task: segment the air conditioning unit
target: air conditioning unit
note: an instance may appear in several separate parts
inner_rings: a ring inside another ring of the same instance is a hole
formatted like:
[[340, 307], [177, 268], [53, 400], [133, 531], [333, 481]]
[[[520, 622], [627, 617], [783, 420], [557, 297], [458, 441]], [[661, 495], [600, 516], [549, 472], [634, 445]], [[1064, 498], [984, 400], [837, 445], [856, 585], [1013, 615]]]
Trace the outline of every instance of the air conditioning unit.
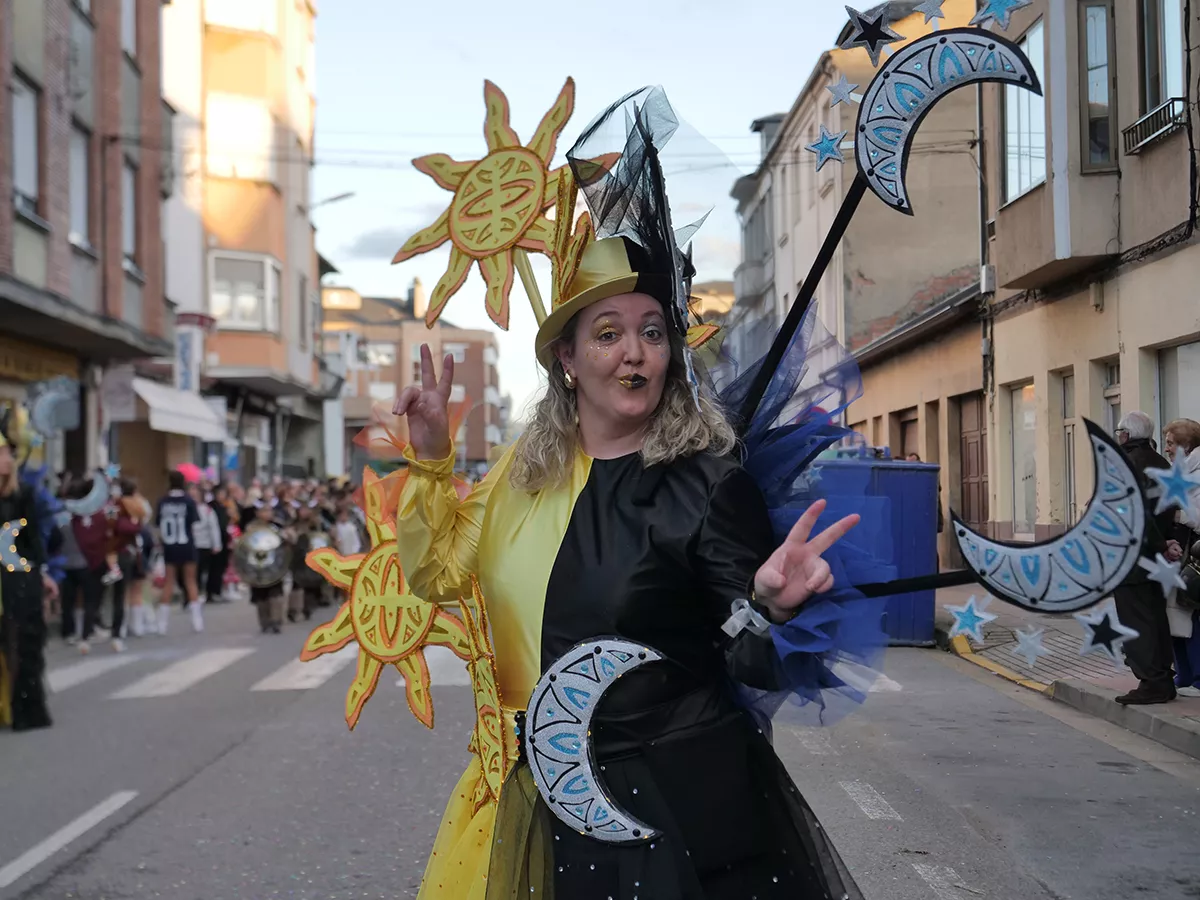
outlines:
[[994, 265], [986, 264], [981, 266], [980, 271], [980, 292], [984, 294], [996, 293], [997, 283], [996, 269]]

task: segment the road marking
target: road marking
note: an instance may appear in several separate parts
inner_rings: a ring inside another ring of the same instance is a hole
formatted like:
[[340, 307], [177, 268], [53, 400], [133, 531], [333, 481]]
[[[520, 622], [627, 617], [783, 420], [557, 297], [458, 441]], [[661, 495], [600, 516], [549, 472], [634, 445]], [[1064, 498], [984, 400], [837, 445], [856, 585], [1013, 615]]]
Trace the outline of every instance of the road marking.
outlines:
[[863, 693], [900, 692], [904, 689], [902, 685], [890, 678], [882, 672], [854, 663], [839, 661], [832, 666], [832, 674], [843, 681], [851, 688]]
[[140, 654], [125, 654], [91, 658], [69, 665], [53, 669], [47, 673], [47, 681], [51, 693], [59, 693], [130, 663], [143, 658]]
[[251, 691], [273, 691], [310, 690], [320, 686], [356, 659], [359, 649], [358, 643], [352, 640], [348, 645], [333, 653], [323, 655], [307, 662], [298, 659], [292, 660], [254, 685]]
[[8, 887], [44, 861], [132, 801], [137, 795], [137, 791], [120, 791], [105, 800], [0, 869], [0, 888]]
[[983, 893], [966, 885], [952, 867], [943, 867], [914, 863], [913, 867], [934, 893], [939, 900], [962, 900], [967, 895], [978, 895]]
[[139, 680], [109, 696], [113, 699], [128, 699], [172, 696], [180, 693], [254, 652], [254, 648], [219, 648], [200, 652]]
[[820, 756], [834, 755], [834, 749], [828, 735], [824, 730], [816, 729], [792, 729], [798, 741], [803, 748], [813, 755]]
[[851, 798], [870, 819], [877, 820], [887, 819], [901, 821], [902, 818], [875, 789], [865, 782], [849, 781], [840, 781], [839, 784]]
[[[464, 661], [458, 658], [452, 651], [444, 647], [426, 647], [424, 653], [430, 672], [432, 686], [469, 686], [472, 682]], [[402, 677], [396, 682], [397, 686], [404, 686], [406, 680]]]
[[879, 693], [902, 692], [903, 686], [884, 674], [880, 674], [879, 678], [873, 683], [869, 689], [869, 693]]

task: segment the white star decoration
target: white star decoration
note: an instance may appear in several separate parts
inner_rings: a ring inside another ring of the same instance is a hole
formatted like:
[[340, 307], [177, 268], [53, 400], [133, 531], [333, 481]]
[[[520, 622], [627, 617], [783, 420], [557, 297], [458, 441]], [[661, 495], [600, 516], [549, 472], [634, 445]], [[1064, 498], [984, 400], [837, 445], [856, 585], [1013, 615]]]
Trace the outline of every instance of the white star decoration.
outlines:
[[1044, 628], [1035, 629], [1031, 626], [1029, 632], [1013, 631], [1014, 637], [1017, 641], [1017, 646], [1011, 649], [1011, 654], [1024, 658], [1029, 667], [1033, 668], [1038, 658], [1044, 655], [1050, 655], [1050, 651], [1046, 650], [1043, 645]]
[[1181, 564], [1168, 562], [1162, 554], [1156, 554], [1156, 558], [1152, 560], [1145, 558], [1139, 560], [1138, 565], [1149, 573], [1149, 579], [1160, 584], [1164, 595], [1167, 599], [1171, 598], [1176, 589], [1186, 589], [1186, 585], [1180, 576]]
[[1121, 665], [1121, 649], [1124, 643], [1140, 636], [1137, 631], [1125, 626], [1120, 622], [1115, 609], [1115, 604], [1110, 600], [1106, 605], [1097, 609], [1090, 613], [1078, 613], [1073, 617], [1085, 627], [1085, 638], [1080, 650], [1080, 656], [1086, 656], [1094, 652], [1106, 656], [1117, 665]]
[[843, 73], [836, 84], [825, 87], [833, 95], [833, 99], [830, 105], [832, 109], [841, 103], [852, 105], [856, 100], [854, 93], [858, 88], [858, 84], [850, 84]]
[[987, 623], [996, 619], [997, 615], [984, 612], [991, 598], [987, 597], [979, 604], [973, 595], [963, 606], [948, 605], [944, 608], [954, 616], [955, 622], [950, 632], [950, 638], [965, 635], [979, 644], [984, 641], [983, 626]]
[[914, 13], [922, 13], [925, 17], [924, 21], [927, 25], [932, 19], [945, 19], [945, 14], [942, 9], [945, 0], [924, 0], [913, 9]]

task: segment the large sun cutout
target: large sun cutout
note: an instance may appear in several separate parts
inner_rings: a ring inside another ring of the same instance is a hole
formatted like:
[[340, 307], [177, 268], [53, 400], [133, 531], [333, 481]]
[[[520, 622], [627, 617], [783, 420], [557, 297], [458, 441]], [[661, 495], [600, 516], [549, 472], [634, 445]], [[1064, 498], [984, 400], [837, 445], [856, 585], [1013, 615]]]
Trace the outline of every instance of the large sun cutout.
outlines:
[[485, 81], [486, 113], [484, 131], [489, 153], [478, 161], [459, 162], [440, 152], [413, 160], [414, 167], [433, 178], [438, 185], [455, 193], [449, 206], [432, 225], [414, 234], [393, 258], [395, 264], [434, 249], [448, 241], [452, 243], [448, 267], [431, 294], [425, 322], [432, 327], [450, 298], [461, 288], [473, 263], [477, 262], [486, 285], [486, 306], [490, 318], [502, 329], [508, 329], [510, 291], [518, 268], [536, 306], [539, 302], [525, 250], [544, 253], [554, 225], [543, 214], [555, 203], [561, 169], [549, 170], [560, 133], [574, 110], [574, 82], [569, 77], [552, 107], [543, 118], [529, 144], [524, 146], [509, 123], [509, 103], [503, 92], [490, 81]]

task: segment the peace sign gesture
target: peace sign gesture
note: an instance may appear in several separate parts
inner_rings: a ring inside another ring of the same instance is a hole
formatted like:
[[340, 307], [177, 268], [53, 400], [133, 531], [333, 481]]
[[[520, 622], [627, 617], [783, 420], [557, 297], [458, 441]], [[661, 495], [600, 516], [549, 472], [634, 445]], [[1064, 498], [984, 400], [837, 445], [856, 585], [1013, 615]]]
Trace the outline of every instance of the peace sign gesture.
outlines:
[[440, 382], [434, 375], [432, 356], [428, 344], [422, 344], [420, 353], [421, 386], [412, 385], [404, 389], [393, 406], [393, 414], [407, 416], [409, 440], [418, 458], [428, 460], [441, 460], [449, 454], [452, 446], [449, 431], [448, 405], [453, 384], [454, 360], [450, 354], [444, 358]]
[[834, 580], [830, 567], [821, 556], [860, 521], [860, 516], [854, 515], [845, 517], [810, 539], [811, 532], [826, 505], [825, 500], [818, 500], [809, 507], [796, 523], [783, 543], [755, 574], [754, 587], [757, 600], [767, 607], [777, 622], [787, 621], [794, 613], [795, 609], [815, 594], [827, 592], [834, 587]]

